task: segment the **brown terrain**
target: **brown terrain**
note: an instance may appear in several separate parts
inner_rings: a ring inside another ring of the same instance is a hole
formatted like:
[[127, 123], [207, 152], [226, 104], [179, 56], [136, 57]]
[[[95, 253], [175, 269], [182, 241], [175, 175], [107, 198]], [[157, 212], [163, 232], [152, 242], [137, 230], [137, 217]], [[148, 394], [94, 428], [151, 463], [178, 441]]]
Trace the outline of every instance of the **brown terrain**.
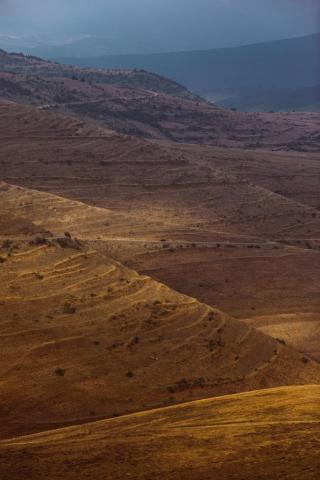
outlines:
[[1, 340], [0, 403], [0, 480], [75, 478], [132, 478], [213, 479], [218, 470], [226, 479], [317, 479], [317, 438], [319, 430], [320, 336], [320, 207], [319, 114], [245, 114], [216, 108], [169, 80], [141, 71], [107, 71], [70, 67], [0, 51], [0, 336]]
[[58, 111], [96, 122], [105, 127], [122, 133], [151, 138], [227, 147], [270, 148], [285, 150], [291, 149], [313, 151], [318, 151], [320, 146], [320, 113], [291, 113], [284, 114], [262, 113], [245, 113], [219, 108], [190, 93], [183, 86], [155, 74], [142, 71], [92, 69], [68, 66], [42, 60], [35, 57], [28, 57], [18, 54], [8, 54], [0, 49], [0, 86], [3, 98], [23, 103], [35, 105], [41, 109]]
[[[193, 399], [272, 386], [319, 382], [320, 366], [308, 357], [286, 347], [283, 343], [262, 334], [241, 322], [232, 319], [218, 310], [176, 292], [109, 259], [91, 247], [60, 233], [61, 226], [66, 226], [69, 218], [89, 229], [92, 217], [102, 221], [110, 217], [99, 209], [61, 199], [56, 196], [1, 184], [1, 197], [5, 220], [11, 214], [12, 223], [11, 232], [6, 226], [0, 236], [2, 245], [0, 278], [1, 290], [1, 370], [2, 380], [0, 385], [2, 436], [32, 432], [126, 413]], [[52, 233], [42, 228], [44, 218], [50, 211], [51, 228], [56, 226]], [[13, 205], [22, 205], [32, 211], [32, 222], [29, 215], [19, 215], [19, 208], [15, 210]]]
[[[73, 203], [64, 218], [57, 207], [49, 206], [50, 216], [44, 211], [40, 220], [43, 228], [63, 233], [66, 229], [79, 238], [90, 241], [103, 253], [182, 292], [257, 326], [264, 331], [319, 359], [320, 265], [320, 226], [319, 197], [320, 167], [317, 155], [308, 153], [252, 151], [183, 145], [125, 137], [67, 117], [11, 103], [1, 103], [0, 120], [2, 148], [0, 153], [1, 177], [8, 183], [48, 192], [97, 207], [84, 223], [82, 213], [75, 213]], [[14, 190], [11, 203], [3, 202], [18, 215], [32, 219], [35, 207], [32, 201], [24, 199], [22, 191]]]
[[320, 386], [305, 386], [264, 390], [192, 402], [178, 406], [130, 415], [119, 418], [17, 438], [0, 442], [0, 459], [4, 478], [18, 480], [47, 478], [52, 479], [81, 480], [86, 478], [121, 480], [125, 478], [147, 480], [151, 479], [190, 480], [209, 480], [220, 478], [231, 480], [244, 480], [297, 479], [318, 480], [320, 465], [319, 437], [320, 433]]

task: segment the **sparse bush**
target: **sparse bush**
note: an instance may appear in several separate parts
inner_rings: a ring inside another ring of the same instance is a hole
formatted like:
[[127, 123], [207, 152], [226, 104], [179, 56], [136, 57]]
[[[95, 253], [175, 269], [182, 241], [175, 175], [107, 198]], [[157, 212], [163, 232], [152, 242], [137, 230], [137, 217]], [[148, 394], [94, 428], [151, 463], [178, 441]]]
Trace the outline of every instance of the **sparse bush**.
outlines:
[[80, 250], [80, 242], [76, 239], [72, 239], [68, 237], [64, 237], [62, 238], [58, 238], [57, 241], [58, 245], [62, 248], [69, 248], [73, 249]]
[[170, 386], [167, 388], [170, 393], [181, 392], [188, 390], [192, 388], [204, 388], [205, 386], [205, 378], [201, 377], [189, 382], [188, 380], [184, 378], [178, 381], [174, 386]]
[[2, 244], [2, 248], [4, 249], [8, 249], [12, 246], [13, 242], [10, 240], [5, 240]]
[[45, 237], [37, 236], [37, 237], [29, 242], [30, 245], [33, 246], [40, 246], [45, 245], [49, 243], [47, 239]]
[[210, 352], [213, 352], [216, 346], [216, 342], [212, 339], [209, 341], [208, 348]]
[[74, 314], [76, 311], [76, 307], [68, 302], [66, 302], [63, 306], [63, 313], [68, 314]]

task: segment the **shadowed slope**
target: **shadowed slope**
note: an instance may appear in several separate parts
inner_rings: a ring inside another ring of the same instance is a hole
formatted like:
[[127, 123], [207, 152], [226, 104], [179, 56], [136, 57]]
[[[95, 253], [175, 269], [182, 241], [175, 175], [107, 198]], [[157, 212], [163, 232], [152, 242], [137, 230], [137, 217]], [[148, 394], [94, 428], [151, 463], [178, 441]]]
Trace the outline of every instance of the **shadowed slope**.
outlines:
[[127, 134], [149, 138], [174, 140], [178, 142], [251, 148], [272, 147], [285, 149], [318, 151], [319, 147], [318, 129], [320, 121], [320, 113], [294, 113], [285, 115], [268, 113], [260, 114], [243, 113], [218, 107], [192, 94], [180, 85], [170, 80], [145, 71], [88, 69], [48, 62], [37, 58], [14, 54], [10, 54], [0, 51], [0, 81], [1, 97], [21, 103], [36, 105], [41, 109], [59, 111], [74, 115], [81, 119], [89, 119], [105, 127]]
[[3, 187], [0, 194], [3, 210], [32, 221], [36, 213], [38, 225], [56, 234], [68, 231], [82, 239], [94, 241], [94, 247], [115, 259], [174, 288], [241, 319], [246, 320], [315, 358], [320, 358], [318, 331], [320, 304], [319, 292], [320, 284], [320, 236], [319, 189], [320, 167], [316, 155], [279, 152], [255, 152], [174, 144], [167, 142], [153, 142], [119, 135], [67, 117], [7, 103], [2, 103], [0, 119], [1, 133], [1, 177], [10, 182], [46, 191], [75, 200], [71, 201], [13, 187]]
[[[62, 225], [82, 225], [85, 234], [95, 218], [101, 218], [102, 210], [41, 193], [16, 188], [4, 185], [3, 198], [13, 192], [20, 196], [3, 203], [8, 211], [16, 212], [14, 206], [21, 204], [31, 227], [29, 231], [7, 235], [7, 225], [1, 233], [0, 295], [1, 375], [0, 387], [2, 435], [13, 435], [18, 432], [31, 432], [68, 424], [86, 422], [94, 419], [218, 394], [293, 383], [317, 383], [320, 379], [320, 365], [240, 322], [231, 319], [219, 311], [174, 291], [109, 259], [95, 250], [61, 233]], [[50, 227], [58, 224], [58, 233], [34, 236], [35, 225], [41, 230], [45, 224], [43, 214], [53, 211]]]
[[143, 480], [155, 479], [190, 480], [211, 480], [216, 477], [231, 480], [266, 480], [284, 478], [291, 480], [317, 480], [320, 466], [319, 453], [320, 416], [319, 412], [320, 386], [302, 386], [259, 391], [188, 403], [182, 405], [66, 429], [0, 442], [1, 474], [13, 480], [24, 480], [26, 474], [30, 480], [41, 480], [45, 477], [51, 480], [65, 479], [106, 478], [117, 480], [128, 478]]

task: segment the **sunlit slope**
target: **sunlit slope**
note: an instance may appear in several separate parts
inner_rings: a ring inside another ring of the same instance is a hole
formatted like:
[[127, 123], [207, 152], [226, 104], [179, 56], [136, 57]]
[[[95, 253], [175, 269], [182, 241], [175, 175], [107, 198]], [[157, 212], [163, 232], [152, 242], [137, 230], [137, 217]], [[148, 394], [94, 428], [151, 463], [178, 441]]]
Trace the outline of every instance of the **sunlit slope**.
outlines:
[[[145, 234], [156, 235], [175, 233], [183, 235], [187, 232], [216, 239], [219, 235], [260, 237], [276, 239], [299, 238], [310, 239], [320, 237], [320, 217], [317, 209], [301, 202], [291, 200], [296, 197], [294, 192], [303, 189], [314, 191], [312, 206], [316, 204], [317, 192], [309, 177], [319, 178], [318, 162], [311, 156], [298, 163], [296, 157], [283, 160], [277, 155], [273, 162], [268, 161], [269, 153], [254, 162], [251, 154], [198, 146], [186, 147], [171, 143], [158, 143], [110, 133], [101, 129], [94, 129], [92, 125], [64, 116], [21, 106], [0, 102], [1, 150], [0, 155], [1, 179], [19, 185], [43, 190], [129, 215], [132, 219], [133, 227], [124, 224], [113, 233], [127, 238]], [[306, 172], [302, 183], [308, 182], [306, 187], [286, 178], [285, 191], [291, 186], [290, 198], [276, 192], [284, 186], [278, 182], [278, 177], [283, 178], [287, 169], [297, 180], [304, 164]], [[290, 163], [295, 165], [291, 170]]]
[[289, 480], [315, 480], [319, 479], [320, 459], [319, 441], [320, 429], [320, 386], [302, 386], [265, 390], [193, 402], [182, 405], [95, 423], [90, 425], [74, 427], [26, 437], [21, 437], [0, 443], [0, 473], [2, 477], [14, 480], [38, 480], [45, 478], [52, 480], [60, 479], [73, 480], [109, 478], [113, 480], [132, 479], [212, 480], [218, 478], [229, 480], [265, 480], [285, 478]]
[[[16, 239], [22, 238], [24, 223], [33, 224], [33, 232], [50, 230], [54, 237], [69, 232], [75, 237], [91, 242], [93, 247], [133, 268], [203, 302], [219, 308], [237, 318], [244, 320], [316, 359], [320, 358], [319, 316], [320, 308], [319, 288], [320, 254], [317, 241], [313, 240], [313, 248], [307, 248], [311, 240], [305, 240], [291, 245], [233, 233], [223, 233], [223, 224], [217, 228], [205, 224], [187, 231], [187, 224], [191, 225], [191, 212], [189, 218], [176, 208], [182, 214], [177, 217], [172, 208], [172, 218], [165, 208], [154, 206], [154, 216], [151, 212], [152, 207], [146, 199], [145, 207], [150, 208], [150, 213], [145, 215], [140, 207], [125, 209], [116, 206], [116, 196], [110, 198], [110, 208], [96, 207], [55, 195], [10, 185], [4, 182], [0, 184], [1, 221], [8, 220], [4, 230]], [[316, 226], [318, 220], [311, 215], [305, 219], [306, 230], [310, 221]], [[12, 215], [20, 220], [9, 223]], [[118, 187], [119, 196], [123, 188]], [[287, 215], [288, 221], [293, 217]]]
[[54, 244], [14, 247], [9, 257], [1, 250], [3, 260], [0, 267], [1, 369], [0, 393], [2, 436], [42, 430], [73, 423], [80, 423], [101, 417], [110, 416], [191, 399], [276, 385], [316, 382], [320, 381], [320, 366], [278, 342], [192, 299], [177, 293], [147, 277], [143, 277], [105, 258], [94, 251], [69, 249]]
[[[30, 222], [36, 222], [35, 228], [52, 231], [54, 235], [68, 231], [74, 236], [95, 242], [93, 247], [138, 271], [251, 324], [319, 360], [320, 266], [320, 214], [316, 207], [319, 202], [319, 162], [314, 155], [271, 152], [255, 152], [151, 142], [110, 133], [74, 119], [17, 105], [5, 103], [0, 105], [1, 146], [0, 153], [1, 177], [19, 185], [30, 186], [44, 193], [2, 185], [0, 195], [1, 211], [9, 218], [13, 214]], [[45, 191], [53, 192], [54, 196], [47, 196]]]

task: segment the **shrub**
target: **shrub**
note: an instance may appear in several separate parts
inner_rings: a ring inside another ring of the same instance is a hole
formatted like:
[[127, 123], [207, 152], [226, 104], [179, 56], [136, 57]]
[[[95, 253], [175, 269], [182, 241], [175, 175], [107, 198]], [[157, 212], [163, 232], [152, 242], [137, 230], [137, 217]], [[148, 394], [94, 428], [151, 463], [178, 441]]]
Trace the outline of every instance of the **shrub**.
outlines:
[[37, 236], [37, 237], [29, 242], [30, 245], [33, 246], [40, 246], [45, 245], [49, 243], [47, 239], [45, 237]]
[[55, 373], [58, 376], [64, 377], [65, 375], [65, 369], [61, 368], [56, 368]]
[[13, 242], [10, 240], [5, 240], [2, 244], [2, 248], [5, 249], [9, 249], [12, 245]]
[[63, 313], [68, 314], [74, 314], [76, 311], [76, 307], [68, 302], [66, 302], [63, 306]]

